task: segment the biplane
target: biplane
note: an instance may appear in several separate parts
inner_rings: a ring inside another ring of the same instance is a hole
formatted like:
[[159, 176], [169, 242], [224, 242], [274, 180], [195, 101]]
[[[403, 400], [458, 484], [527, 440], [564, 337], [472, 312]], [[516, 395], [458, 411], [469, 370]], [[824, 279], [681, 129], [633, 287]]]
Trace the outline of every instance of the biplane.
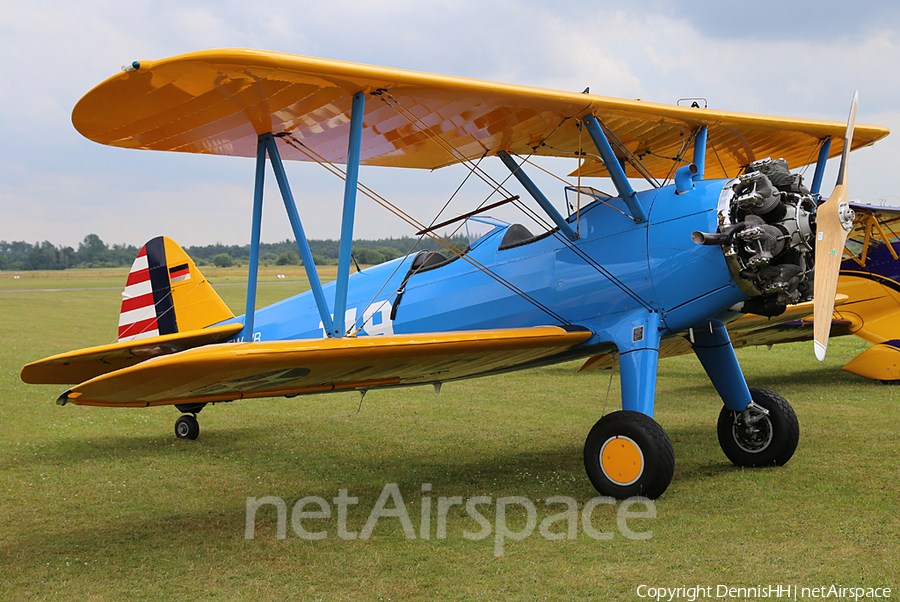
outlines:
[[[587, 435], [583, 456], [588, 477], [598, 492], [619, 498], [662, 495], [674, 475], [674, 448], [653, 416], [660, 342], [676, 337], [689, 342], [723, 401], [717, 431], [724, 453], [739, 466], [782, 465], [793, 455], [799, 439], [798, 419], [787, 401], [770, 390], [747, 387], [725, 325], [745, 313], [773, 319], [789, 305], [813, 300], [815, 316], [832, 316], [841, 251], [853, 217], [846, 200], [847, 155], [888, 135], [887, 128], [855, 124], [855, 98], [848, 123], [751, 115], [534, 88], [252, 50], [211, 50], [154, 61], [135, 61], [87, 93], [73, 109], [75, 129], [94, 142], [128, 148], [256, 158], [246, 312], [234, 317], [177, 243], [161, 236], [148, 242], [134, 262], [123, 297], [118, 342], [43, 359], [22, 368], [24, 382], [72, 384], [57, 403], [117, 407], [173, 405], [184, 414], [176, 422], [176, 436], [193, 440], [200, 432], [196, 414], [207, 405], [253, 398], [430, 385], [613, 353], [620, 367], [622, 409], [601, 417]], [[489, 184], [492, 194], [462, 218], [486, 221], [492, 229], [464, 250], [447, 245], [449, 257], [425, 250], [351, 275], [351, 245], [358, 191], [415, 225], [421, 236], [435, 237], [448, 223], [416, 219], [360, 182], [360, 167], [373, 166], [432, 170], [456, 164]], [[315, 161], [345, 178], [337, 280], [321, 284], [283, 161]], [[255, 308], [266, 162], [274, 173], [310, 284], [310, 290], [265, 308]], [[568, 157], [567, 215], [563, 215], [529, 175], [535, 157]], [[491, 220], [482, 214], [500, 205], [516, 206], [541, 227]], [[819, 193], [827, 158], [842, 156], [837, 186], [826, 201]], [[523, 194], [490, 177], [480, 164], [498, 158]], [[826, 351], [829, 329], [816, 319], [815, 350], [820, 358]], [[581, 184], [581, 178], [610, 178], [616, 195]], [[787, 166], [816, 165], [810, 188]], [[633, 178], [645, 178], [650, 187], [635, 192]]]
[[848, 332], [874, 344], [845, 365], [843, 369], [866, 378], [892, 384], [900, 384], [900, 287], [900, 237], [896, 232], [900, 219], [900, 207], [886, 204], [880, 205], [850, 204], [856, 214], [856, 222], [846, 244], [844, 260], [841, 265], [838, 293], [847, 296], [848, 300], [836, 309], [833, 334]]

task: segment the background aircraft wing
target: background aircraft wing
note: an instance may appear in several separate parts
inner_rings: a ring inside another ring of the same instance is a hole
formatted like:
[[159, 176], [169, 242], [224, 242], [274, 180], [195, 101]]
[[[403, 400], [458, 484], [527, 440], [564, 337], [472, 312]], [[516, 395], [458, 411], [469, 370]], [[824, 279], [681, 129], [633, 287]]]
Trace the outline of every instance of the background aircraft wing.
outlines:
[[555, 326], [446, 333], [222, 344], [210, 345], [160, 357], [95, 378], [70, 389], [60, 397], [59, 403], [128, 407], [221, 401], [243, 398], [265, 397], [443, 382], [507, 369], [562, 353], [587, 340], [593, 334], [586, 329], [571, 332]]
[[851, 201], [850, 206], [857, 215], [853, 229], [849, 237], [851, 239], [862, 239], [869, 224], [863, 216], [876, 218], [884, 233], [889, 238], [898, 238], [897, 232], [900, 231], [900, 199], [895, 198], [882, 199], [869, 203], [862, 203], [858, 201]]
[[[793, 168], [815, 161], [820, 140], [831, 136], [830, 156], [842, 154], [845, 123], [763, 116], [660, 104], [437, 75], [262, 51], [233, 49], [201, 51], [156, 61], [140, 61], [92, 89], [75, 107], [72, 118], [76, 128], [90, 140], [119, 147], [256, 157], [257, 135], [291, 133], [294, 146], [283, 146], [284, 159], [346, 162], [352, 95], [367, 93], [361, 155], [361, 164], [433, 169], [504, 150], [519, 154], [576, 157], [587, 140], [578, 127], [578, 118], [592, 112], [622, 146], [637, 157], [652, 176], [663, 179], [678, 167], [675, 160], [697, 128], [707, 125], [710, 159], [706, 165], [706, 177], [732, 177], [753, 161], [769, 156], [785, 158]], [[857, 124], [852, 143], [853, 149], [871, 144], [888, 134], [887, 128]], [[606, 169], [600, 161], [589, 158], [580, 170], [583, 176], [606, 176]], [[625, 170], [629, 177], [640, 176], [629, 163]]]

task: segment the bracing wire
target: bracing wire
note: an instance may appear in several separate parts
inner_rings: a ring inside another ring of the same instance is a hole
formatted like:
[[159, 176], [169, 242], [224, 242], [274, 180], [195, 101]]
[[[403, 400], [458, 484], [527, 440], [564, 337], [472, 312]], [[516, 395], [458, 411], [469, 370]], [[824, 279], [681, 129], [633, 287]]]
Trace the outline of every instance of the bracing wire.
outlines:
[[[510, 173], [502, 182], [498, 182], [480, 168], [480, 163], [485, 155], [481, 156], [476, 164], [472, 162], [439, 133], [416, 117], [395, 98], [385, 91], [380, 91], [377, 95], [387, 105], [424, 133], [453, 158], [455, 162], [463, 163], [469, 172], [462, 184], [458, 187], [453, 196], [457, 194], [467, 179], [473, 174], [492, 187], [492, 192], [479, 206], [483, 206], [498, 190], [510, 195], [504, 184], [515, 174]], [[532, 210], [523, 203], [513, 203], [522, 211], [553, 234], [556, 239], [579, 256], [589, 265], [609, 279], [613, 284], [647, 309], [652, 309], [646, 302], [583, 251], [558, 232], [553, 232], [553, 225], [544, 217]], [[457, 256], [462, 258], [479, 270], [560, 322], [566, 324], [570, 322], [485, 266], [465, 254], [444, 238], [428, 232], [428, 236]], [[321, 156], [292, 135], [288, 134], [281, 139], [343, 180], [346, 176], [341, 169]], [[406, 222], [422, 230], [428, 230], [425, 226], [363, 184], [359, 184], [358, 188], [363, 194]], [[570, 118], [564, 118], [544, 139], [548, 139]], [[432, 226], [451, 202], [452, 196], [432, 221]], [[540, 144], [533, 147], [532, 152], [525, 161], [535, 154]], [[375, 297], [383, 291], [386, 281]], [[454, 230], [454, 235], [460, 230], [461, 225]], [[397, 295], [396, 290], [390, 297]], [[365, 322], [356, 331], [363, 327]]]
[[[571, 323], [548, 307], [523, 291], [459, 249], [448, 240], [432, 232], [427, 232], [427, 236], [480, 271], [561, 323], [569, 325]], [[366, 196], [412, 226], [422, 230], [426, 229], [426, 226], [396, 206], [391, 203], [360, 182], [357, 189]], [[317, 153], [292, 136], [285, 136], [280, 139], [284, 140], [294, 148], [322, 165], [332, 173], [343, 179], [347, 179], [344, 171], [332, 163], [326, 160]]]
[[620, 150], [627, 155], [628, 161], [641, 175], [650, 185], [656, 188], [660, 187], [659, 183], [643, 166], [638, 158], [628, 149], [608, 126], [601, 120], [597, 117], [597, 121]]
[[820, 148], [824, 145], [827, 138], [823, 138], [814, 146], [808, 158], [800, 171], [801, 175], [805, 175], [808, 170], [809, 166], [814, 162], [813, 158], [818, 154]]
[[[405, 117], [409, 122], [431, 138], [442, 148], [459, 161], [464, 163], [471, 169], [479, 171], [479, 177], [487, 183], [492, 184], [509, 194], [502, 186], [513, 174], [509, 175], [502, 183], [498, 183], [490, 176], [479, 169], [478, 165], [470, 166], [470, 161], [448, 141], [426, 124], [424, 124], [391, 95], [384, 93], [380, 96], [386, 104]], [[617, 287], [647, 309], [651, 309], [650, 305], [579, 248], [557, 232], [553, 235], [564, 245], [582, 258], [585, 262], [607, 278]], [[534, 220], [548, 230], [553, 230], [553, 225], [546, 219], [530, 209], [527, 205], [516, 203], [517, 207]], [[543, 140], [548, 140], [569, 118], [563, 118], [560, 122]], [[528, 161], [544, 143], [542, 142], [533, 146], [532, 151], [524, 160]], [[683, 153], [686, 144], [681, 147]], [[385, 99], [386, 95], [391, 102]]]

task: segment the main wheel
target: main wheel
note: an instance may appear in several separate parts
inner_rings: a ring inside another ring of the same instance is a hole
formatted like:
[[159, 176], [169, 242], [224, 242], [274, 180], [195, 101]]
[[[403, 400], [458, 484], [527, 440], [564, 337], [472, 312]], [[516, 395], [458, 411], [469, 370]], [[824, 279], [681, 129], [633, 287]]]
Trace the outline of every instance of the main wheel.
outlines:
[[178, 418], [175, 424], [175, 433], [177, 438], [184, 439], [195, 440], [199, 435], [199, 424], [197, 418], [192, 415], [183, 415]]
[[768, 411], [768, 415], [751, 406], [747, 412], [736, 412], [723, 407], [719, 417], [717, 429], [719, 442], [724, 453], [735, 465], [745, 467], [773, 465], [783, 465], [792, 457], [799, 440], [799, 423], [794, 411], [788, 402], [775, 392], [765, 389], [750, 388], [751, 396], [754, 403]]
[[674, 452], [668, 436], [659, 424], [648, 416], [639, 412], [623, 410], [611, 413], [600, 419], [591, 430], [585, 442], [584, 455], [585, 466], [589, 479], [600, 494], [620, 499], [636, 496], [644, 496], [652, 499], [660, 496], [670, 484], [674, 471]]

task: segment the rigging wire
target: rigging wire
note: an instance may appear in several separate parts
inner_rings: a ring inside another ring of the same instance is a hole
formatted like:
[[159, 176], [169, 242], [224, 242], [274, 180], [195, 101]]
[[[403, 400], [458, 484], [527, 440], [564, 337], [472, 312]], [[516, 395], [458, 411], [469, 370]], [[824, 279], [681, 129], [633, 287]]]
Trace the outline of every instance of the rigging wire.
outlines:
[[[448, 141], [429, 126], [417, 118], [407, 109], [395, 98], [384, 91], [381, 95], [382, 101], [386, 95], [394, 104], [385, 100], [386, 104], [405, 117], [409, 122], [431, 138], [442, 148], [468, 166], [469, 160]], [[606, 277], [617, 287], [645, 308], [652, 311], [651, 306], [638, 295], [599, 264], [566, 237], [554, 232], [554, 236], [565, 246], [576, 254], [597, 271]], [[517, 205], [523, 212], [548, 230], [554, 231], [554, 226], [546, 219], [535, 212], [526, 205]], [[541, 143], [534, 146], [526, 161], [535, 154], [540, 147], [570, 118], [566, 117], [547, 135]], [[497, 182], [486, 173], [481, 178], [487, 182]], [[502, 181], [504, 185], [512, 174]], [[684, 143], [682, 149], [687, 148]]]
[[686, 141], [683, 134], [681, 134], [682, 142], [681, 148], [674, 159], [672, 159], [673, 162], [668, 171], [664, 179], [664, 183], [668, 183], [673, 178], [677, 165], [681, 163], [687, 163], [686, 159], [684, 158], [691, 141], [695, 139], [696, 135], [696, 132], [691, 132], [691, 137], [690, 135]]
[[[450, 156], [454, 161], [462, 164], [490, 186], [497, 187], [498, 183], [490, 176], [479, 168], [480, 160], [478, 164], [473, 165], [471, 160], [467, 157], [440, 134], [434, 131], [432, 127], [424, 123], [386, 90], [375, 93], [385, 104], [407, 120], [412, 125], [424, 133]], [[487, 155], [489, 149], [485, 148], [485, 151], [481, 158]], [[559, 125], [554, 130], [558, 129]]]
[[709, 143], [710, 147], [711, 147], [716, 158], [719, 163], [721, 169], [726, 178], [733, 178], [740, 174], [737, 174], [734, 176], [729, 176], [727, 171], [719, 155], [716, 146], [710, 139]]
[[600, 125], [612, 139], [616, 145], [623, 153], [627, 155], [626, 159], [650, 185], [656, 188], [660, 187], [659, 183], [643, 166], [640, 161], [615, 134], [604, 122], [595, 116]]
[[[477, 164], [472, 165], [470, 160], [440, 133], [434, 131], [432, 127], [424, 123], [400, 102], [386, 91], [380, 91], [378, 95], [385, 104], [407, 120], [410, 124], [417, 128], [448, 153], [455, 161], [464, 165], [473, 173], [477, 173], [480, 179], [493, 188], [492, 193], [478, 205], [476, 209], [480, 209], [496, 192], [501, 192], [507, 197], [515, 196], [505, 188], [505, 184], [514, 174], [509, 174], [501, 182], [497, 182], [492, 176], [480, 168], [480, 162], [488, 153], [487, 148], [481, 156]], [[544, 138], [540, 143], [532, 147], [532, 152], [529, 157], [534, 155], [540, 147], [545, 145], [547, 140], [571, 117], [564, 117]], [[537, 221], [537, 223], [548, 229], [553, 228], [545, 221]], [[524, 204], [513, 203], [524, 212]], [[458, 227], [454, 232], [458, 232]]]
[[[523, 291], [459, 249], [448, 240], [432, 232], [427, 232], [427, 236], [459, 257], [467, 261], [471, 265], [514, 293], [526, 300], [561, 323], [571, 325], [571, 323], [548, 307]], [[426, 229], [426, 226], [385, 199], [362, 183], [358, 183], [358, 190], [380, 205], [386, 208], [409, 224], [421, 230]], [[342, 169], [325, 159], [290, 134], [281, 138], [297, 150], [324, 166], [332, 173], [343, 179], [347, 177]]]
[[[395, 98], [385, 91], [379, 91], [378, 95], [383, 102], [424, 133], [457, 161], [462, 163], [473, 173], [493, 187], [493, 191], [479, 206], [483, 206], [499, 189], [511, 196], [504, 186], [513, 173], [499, 183], [480, 169], [480, 162], [484, 155], [474, 164], [441, 135], [417, 118]], [[648, 310], [652, 310], [651, 306], [638, 295], [560, 233], [544, 218], [523, 204], [516, 204], [522, 211], [551, 232], [562, 245], [571, 250], [589, 265], [608, 279], [618, 288]], [[570, 324], [570, 322], [485, 266], [466, 255], [442, 237], [429, 232], [428, 236], [496, 281], [562, 323]], [[426, 229], [422, 224], [363, 184], [357, 185], [361, 192], [408, 223], [422, 230]], [[288, 144], [327, 168], [338, 177], [345, 178], [342, 170], [319, 155], [291, 134], [282, 137]], [[549, 138], [570, 118], [566, 117], [546, 136], [545, 140]], [[534, 156], [541, 144], [533, 147], [529, 157]], [[397, 294], [396, 290], [389, 298]], [[439, 217], [440, 213], [434, 219], [432, 223]], [[450, 204], [448, 200], [444, 208]], [[454, 232], [459, 231], [460, 225]]]
[[[297, 150], [304, 153], [314, 161], [329, 171], [343, 180], [346, 180], [346, 175], [342, 170], [315, 153], [300, 141], [291, 135], [285, 138], [285, 142]], [[402, 259], [397, 265], [394, 270], [367, 304], [367, 307], [372, 305], [387, 285], [394, 277], [407, 258], [413, 253], [424, 238], [420, 236], [414, 245], [410, 248]], [[345, 335], [355, 336], [365, 327], [368, 322], [365, 318], [365, 311], [362, 316], [355, 321], [353, 327], [345, 332]], [[388, 303], [399, 291], [395, 291], [384, 300]], [[362, 317], [363, 323], [358, 322]], [[346, 319], [343, 326], [346, 328]], [[369, 318], [374, 317], [374, 312]], [[295, 141], [296, 145], [291, 141]]]
[[[526, 163], [569, 186], [569, 182], [563, 178], [553, 173], [530, 160], [531, 156], [523, 158], [518, 155], [515, 156], [522, 158], [525, 163]], [[607, 200], [597, 199], [604, 205], [605, 205], [630, 219], [634, 219], [629, 214], [612, 205], [608, 201], [618, 197], [611, 197]], [[577, 189], [578, 207], [576, 220], [580, 222], [580, 198], [582, 195], [589, 196], [584, 193], [580, 192], [580, 183], [581, 179], [579, 166], [578, 184]], [[542, 225], [546, 225], [549, 230], [555, 226], [545, 220], [542, 215]], [[534, 219], [535, 217], [528, 215]], [[534, 215], [541, 215], [536, 213]]]
[[606, 394], [603, 405], [601, 411], [601, 417], [605, 416], [605, 411], [610, 394], [614, 375], [616, 366], [618, 363], [617, 361], [616, 364], [610, 367], [610, 377]]
[[618, 288], [646, 309], [652, 312], [652, 307], [637, 294], [584, 251], [579, 246], [572, 243], [566, 236], [562, 234], [549, 223], [545, 218], [529, 207], [525, 206], [523, 209], [530, 217], [539, 223], [543, 222], [548, 230], [552, 230], [552, 235], [567, 248], [578, 256], [588, 265], [604, 276]]
[[[477, 162], [473, 164], [471, 160], [460, 152], [456, 147], [426, 124], [422, 123], [411, 111], [385, 90], [381, 90], [374, 93], [384, 104], [392, 109], [414, 127], [425, 134], [457, 162], [463, 164], [469, 171], [467, 176], [433, 219], [429, 227], [434, 225], [473, 173], [492, 188], [492, 192], [476, 207], [476, 211], [485, 205], [495, 193], [501, 191], [508, 197], [513, 196], [511, 192], [505, 189], [504, 185], [511, 175], [499, 183], [486, 172], [480, 168], [481, 161], [487, 156], [487, 149], [479, 158]], [[457, 234], [463, 225], [461, 225], [451, 232], [451, 237]]]

